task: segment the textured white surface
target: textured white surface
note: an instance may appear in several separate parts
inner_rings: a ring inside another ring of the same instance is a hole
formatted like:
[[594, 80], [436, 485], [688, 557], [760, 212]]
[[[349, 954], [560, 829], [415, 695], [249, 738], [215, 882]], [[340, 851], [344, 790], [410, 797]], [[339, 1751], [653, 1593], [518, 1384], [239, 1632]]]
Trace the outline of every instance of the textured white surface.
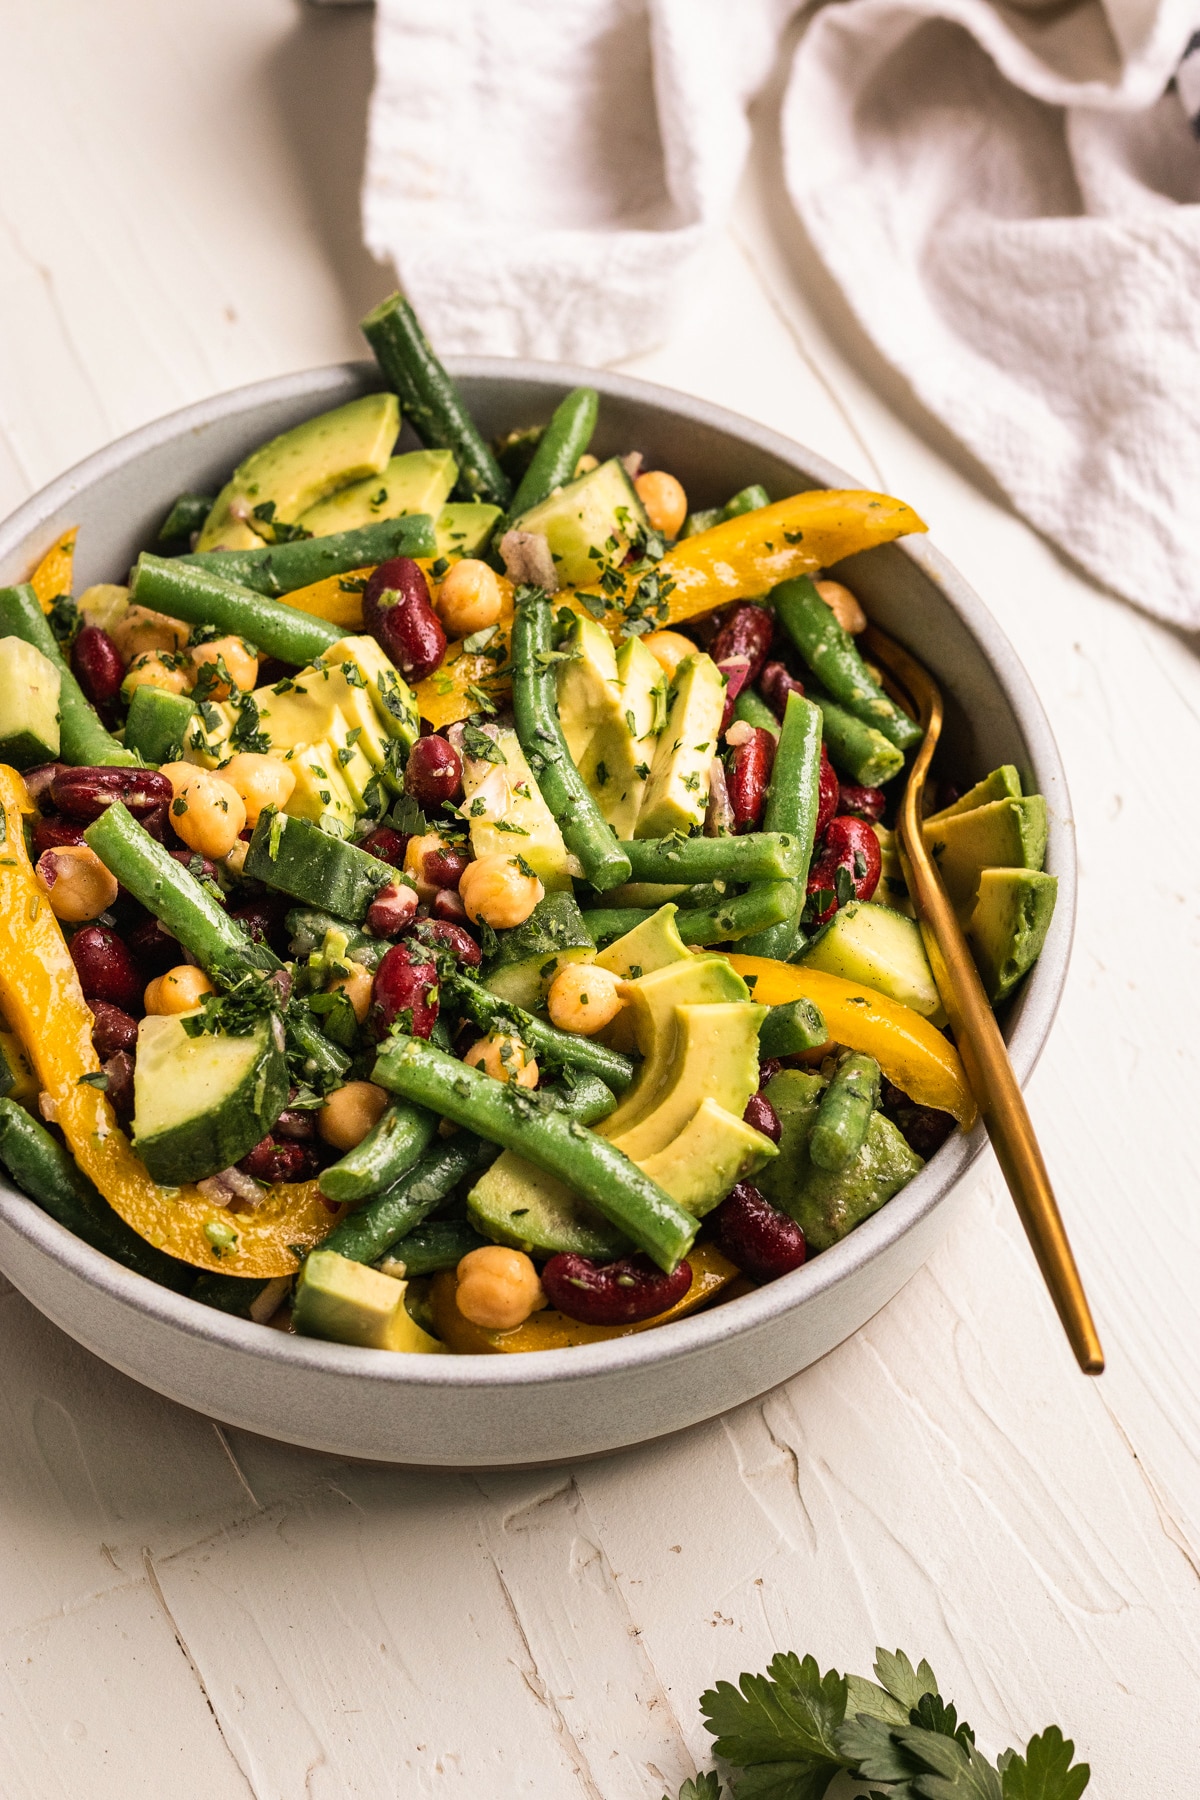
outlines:
[[[735, 228], [685, 330], [637, 370], [744, 410], [910, 500], [1006, 625], [1045, 699], [1066, 760], [1077, 810], [1082, 880], [1079, 931], [1064, 1012], [1029, 1092], [1111, 1360], [1099, 1384], [1075, 1374], [998, 1179], [985, 1179], [932, 1263], [854, 1340], [762, 1403], [669, 1443], [577, 1469], [471, 1480], [356, 1467], [218, 1430], [98, 1365], [7, 1291], [0, 1300], [0, 1791], [6, 1799], [318, 1800], [443, 1794], [656, 1800], [705, 1754], [695, 1700], [704, 1686], [790, 1646], [863, 1669], [877, 1640], [926, 1654], [992, 1749], [1057, 1718], [1092, 1762], [1098, 1800], [1193, 1800], [1200, 1774], [1200, 1254], [1194, 1150], [1197, 859], [1192, 782], [1200, 692], [1193, 645], [1101, 594], [1068, 570], [953, 455], [831, 307], [803, 249], [761, 205], [753, 178], [739, 199]], [[4, 508], [112, 434], [221, 386], [355, 353], [354, 320], [386, 285], [356, 246], [355, 198], [370, 15], [302, 12], [287, 0], [209, 0], [189, 14], [146, 0], [44, 0], [33, 8], [8, 2], [0, 138], [0, 506]]]

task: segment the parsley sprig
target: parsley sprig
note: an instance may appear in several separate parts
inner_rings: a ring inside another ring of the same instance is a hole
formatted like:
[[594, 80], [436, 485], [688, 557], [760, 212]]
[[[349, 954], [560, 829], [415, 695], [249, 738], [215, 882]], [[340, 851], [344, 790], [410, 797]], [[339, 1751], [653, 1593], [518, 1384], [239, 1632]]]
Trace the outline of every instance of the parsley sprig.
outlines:
[[[820, 1800], [838, 1774], [845, 1774], [858, 1800], [1079, 1800], [1090, 1780], [1089, 1765], [1073, 1762], [1074, 1746], [1055, 1725], [1031, 1738], [1023, 1754], [1007, 1749], [993, 1763], [977, 1748], [973, 1730], [940, 1695], [933, 1669], [923, 1660], [915, 1667], [904, 1653], [877, 1650], [873, 1680], [830, 1670], [823, 1675], [814, 1657], [780, 1653], [764, 1674], [742, 1674], [737, 1686], [721, 1681], [700, 1702], [716, 1756], [730, 1765], [734, 1800]], [[722, 1800], [721, 1780], [710, 1771], [684, 1783], [678, 1800]]]

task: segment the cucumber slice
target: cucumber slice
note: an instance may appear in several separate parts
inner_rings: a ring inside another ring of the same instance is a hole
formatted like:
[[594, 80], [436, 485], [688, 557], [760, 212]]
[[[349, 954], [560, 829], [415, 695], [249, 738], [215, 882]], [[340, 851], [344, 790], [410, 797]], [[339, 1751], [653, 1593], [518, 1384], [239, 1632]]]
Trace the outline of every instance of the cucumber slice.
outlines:
[[629, 1248], [628, 1240], [615, 1230], [594, 1207], [574, 1194], [564, 1183], [508, 1150], [482, 1175], [468, 1196], [468, 1217], [483, 1234], [497, 1242], [544, 1254], [573, 1253], [608, 1261], [623, 1255]]
[[60, 749], [59, 704], [61, 677], [47, 656], [34, 646], [15, 636], [0, 639], [0, 762], [22, 770], [57, 759]]
[[158, 766], [181, 759], [187, 730], [196, 711], [195, 704], [188, 697], [143, 685], [134, 691], [126, 722], [125, 747], [136, 751], [146, 763]]
[[252, 1034], [238, 1037], [215, 1034], [188, 1036], [183, 1015], [147, 1015], [139, 1025], [134, 1081], [134, 1142], [153, 1180], [162, 1185], [202, 1179], [233, 1165], [269, 1132], [287, 1102], [289, 1086], [282, 1025], [274, 1016], [265, 1016]]
[[497, 947], [484, 968], [483, 983], [494, 994], [532, 1011], [539, 1010], [545, 991], [560, 966], [567, 962], [594, 959], [595, 948], [573, 895], [563, 892], [548, 893], [523, 924], [499, 934]]
[[377, 890], [395, 877], [394, 868], [342, 839], [330, 836], [308, 821], [264, 809], [248, 847], [243, 873], [316, 908], [326, 909], [340, 918], [360, 922], [365, 916]]
[[649, 521], [635, 488], [619, 458], [613, 458], [566, 485], [512, 522], [514, 529], [543, 535], [549, 543], [561, 585], [588, 586], [596, 584], [604, 568], [621, 564], [636, 533], [650, 531]]
[[894, 910], [878, 903], [851, 901], [840, 909], [829, 924], [796, 960], [802, 965], [860, 983], [916, 1011], [939, 1027], [947, 1021], [917, 923]]

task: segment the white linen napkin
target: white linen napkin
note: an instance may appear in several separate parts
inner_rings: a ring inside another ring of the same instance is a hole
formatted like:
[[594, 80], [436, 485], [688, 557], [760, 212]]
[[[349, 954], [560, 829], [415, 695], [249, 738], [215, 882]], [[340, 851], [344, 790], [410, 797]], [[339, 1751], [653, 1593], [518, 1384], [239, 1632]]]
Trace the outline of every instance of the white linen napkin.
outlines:
[[[1168, 89], [1198, 14], [1198, 0], [1115, 0], [994, 6], [990, 0], [846, 0], [818, 11], [799, 40], [785, 96], [783, 180], [813, 242], [866, 332], [1034, 523], [1105, 584], [1174, 623], [1200, 627], [1200, 282], [1200, 150], [1180, 99], [1200, 87], [1193, 62]], [[432, 9], [425, 0], [379, 0], [364, 216], [369, 247], [392, 260], [438, 348], [609, 363], [660, 343], [713, 247], [740, 175], [748, 144], [747, 104], [770, 70], [795, 0], [493, 0]]]

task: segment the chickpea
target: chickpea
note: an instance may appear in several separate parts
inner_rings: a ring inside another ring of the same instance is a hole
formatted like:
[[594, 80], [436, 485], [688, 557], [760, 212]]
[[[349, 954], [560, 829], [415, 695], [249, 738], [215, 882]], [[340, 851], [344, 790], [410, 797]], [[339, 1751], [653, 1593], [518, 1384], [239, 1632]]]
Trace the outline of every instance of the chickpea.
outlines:
[[684, 489], [675, 477], [664, 471], [647, 471], [636, 478], [634, 485], [653, 528], [668, 538], [676, 537], [684, 524], [688, 509], [687, 497]]
[[679, 664], [687, 657], [697, 655], [697, 645], [681, 633], [665, 630], [646, 635], [642, 640], [669, 679], [673, 680]]
[[483, 922], [495, 929], [508, 929], [522, 923], [544, 897], [545, 889], [539, 878], [522, 873], [516, 858], [494, 853], [469, 864], [460, 881], [459, 893], [469, 917], [476, 923]]
[[189, 672], [179, 665], [174, 653], [153, 651], [137, 656], [129, 668], [121, 685], [121, 695], [127, 702], [138, 687], [151, 686], [175, 694], [182, 694], [191, 687]]
[[365, 1021], [371, 1005], [373, 989], [373, 974], [359, 963], [351, 962], [347, 966], [347, 973], [339, 975], [328, 983], [328, 991], [345, 993], [353, 1009], [357, 1022], [361, 1025]]
[[513, 1081], [515, 1085], [527, 1088], [536, 1088], [539, 1077], [539, 1067], [526, 1045], [516, 1035], [493, 1032], [473, 1044], [462, 1060], [469, 1066], [482, 1068], [487, 1075], [503, 1083]]
[[171, 781], [175, 796], [170, 809], [170, 823], [187, 846], [213, 861], [221, 860], [231, 851], [246, 823], [246, 808], [237, 790], [221, 777], [187, 763], [164, 764], [161, 772]]
[[501, 590], [495, 572], [483, 561], [464, 557], [450, 567], [437, 593], [435, 608], [450, 638], [456, 639], [497, 624], [502, 608]]
[[[228, 636], [190, 647], [187, 654], [192, 666], [193, 686], [204, 665], [218, 666], [218, 659], [223, 662], [233, 686], [242, 692], [248, 692], [255, 686], [258, 674], [258, 657], [240, 637]], [[206, 697], [216, 702], [228, 699], [231, 691], [230, 683], [218, 680], [209, 689]]]
[[118, 882], [94, 851], [88, 845], [47, 850], [39, 857], [36, 867], [36, 880], [57, 919], [73, 923], [94, 920], [117, 900]]
[[574, 470], [574, 478], [578, 480], [583, 474], [589, 473], [599, 466], [598, 458], [590, 453], [584, 453], [578, 458]]
[[485, 1329], [508, 1330], [520, 1325], [547, 1303], [537, 1270], [530, 1257], [524, 1252], [499, 1245], [487, 1245], [470, 1252], [458, 1263], [456, 1299], [459, 1312], [470, 1322]]
[[427, 856], [433, 856], [448, 849], [446, 842], [435, 832], [409, 838], [405, 851], [403, 869], [413, 880], [419, 900], [428, 904], [439, 890], [438, 885], [427, 878], [425, 871], [425, 860]]
[[176, 652], [186, 645], [189, 633], [187, 625], [164, 614], [136, 604], [129, 604], [107, 629], [123, 658], [128, 664], [144, 653], [157, 651]]
[[549, 988], [547, 999], [550, 1020], [561, 1029], [585, 1036], [592, 1036], [610, 1023], [625, 1005], [620, 978], [608, 970], [586, 962], [569, 963], [559, 969]]
[[295, 787], [295, 774], [283, 761], [269, 755], [245, 752], [238, 752], [217, 771], [221, 779], [228, 782], [240, 796], [245, 806], [247, 826], [255, 826], [262, 810], [269, 805], [283, 810]]
[[213, 983], [203, 971], [188, 964], [180, 964], [147, 985], [143, 999], [147, 1013], [159, 1015], [181, 1014], [193, 1011], [200, 1005], [204, 995], [214, 991]]
[[330, 1094], [317, 1115], [317, 1129], [322, 1139], [332, 1147], [344, 1152], [356, 1147], [378, 1122], [388, 1103], [388, 1095], [384, 1089], [372, 1083], [360, 1080], [347, 1083]]
[[854, 594], [841, 582], [830, 580], [820, 580], [814, 584], [823, 601], [828, 605], [843, 628], [850, 634], [858, 634], [865, 630], [868, 624], [868, 619]]

